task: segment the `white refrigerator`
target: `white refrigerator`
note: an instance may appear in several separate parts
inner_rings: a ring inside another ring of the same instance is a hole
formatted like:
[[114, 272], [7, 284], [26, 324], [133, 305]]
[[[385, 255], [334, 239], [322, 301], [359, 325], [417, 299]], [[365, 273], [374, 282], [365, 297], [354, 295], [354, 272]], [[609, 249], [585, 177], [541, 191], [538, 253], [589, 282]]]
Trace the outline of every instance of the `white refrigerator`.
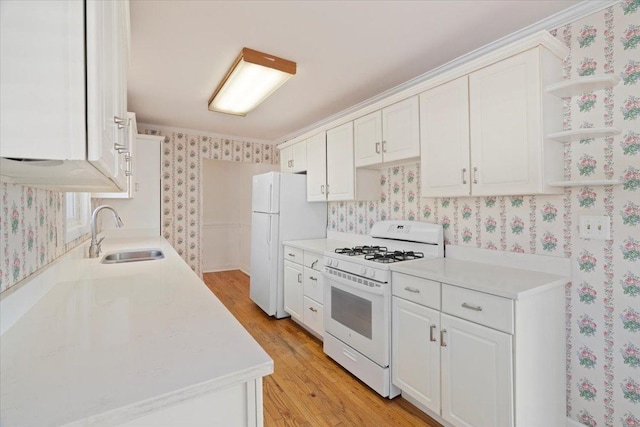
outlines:
[[252, 184], [252, 209], [250, 277], [250, 298], [264, 311], [270, 316], [281, 318], [289, 316], [284, 310], [283, 258], [284, 254], [282, 242], [289, 240], [309, 239], [326, 237], [327, 219], [327, 206], [325, 202], [307, 202], [306, 193], [306, 175], [272, 172], [253, 176]]

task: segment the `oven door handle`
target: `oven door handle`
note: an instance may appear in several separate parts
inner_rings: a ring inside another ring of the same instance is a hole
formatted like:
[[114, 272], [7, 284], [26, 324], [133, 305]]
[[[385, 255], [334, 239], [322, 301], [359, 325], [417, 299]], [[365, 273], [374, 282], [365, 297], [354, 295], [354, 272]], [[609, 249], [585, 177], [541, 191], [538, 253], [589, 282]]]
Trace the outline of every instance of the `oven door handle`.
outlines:
[[[332, 282], [338, 284], [338, 288], [346, 289], [343, 288], [355, 289], [366, 293], [378, 295], [384, 295], [384, 284], [376, 282], [354, 275], [337, 270], [332, 270], [325, 267], [325, 271], [322, 273], [326, 284], [332, 285]], [[338, 275], [349, 275], [362, 279], [363, 283], [356, 282]], [[329, 271], [333, 271], [338, 274], [331, 274]], [[371, 286], [365, 283], [373, 284], [375, 286]]]

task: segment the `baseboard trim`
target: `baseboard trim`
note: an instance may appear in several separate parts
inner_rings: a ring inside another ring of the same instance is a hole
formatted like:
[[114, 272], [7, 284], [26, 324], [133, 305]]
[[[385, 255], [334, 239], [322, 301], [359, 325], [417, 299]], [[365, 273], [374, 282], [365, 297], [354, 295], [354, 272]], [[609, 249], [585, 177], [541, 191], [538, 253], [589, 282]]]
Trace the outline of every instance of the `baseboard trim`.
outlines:
[[571, 418], [567, 417], [566, 426], [567, 427], [584, 427], [584, 425], [575, 420], [574, 420]]

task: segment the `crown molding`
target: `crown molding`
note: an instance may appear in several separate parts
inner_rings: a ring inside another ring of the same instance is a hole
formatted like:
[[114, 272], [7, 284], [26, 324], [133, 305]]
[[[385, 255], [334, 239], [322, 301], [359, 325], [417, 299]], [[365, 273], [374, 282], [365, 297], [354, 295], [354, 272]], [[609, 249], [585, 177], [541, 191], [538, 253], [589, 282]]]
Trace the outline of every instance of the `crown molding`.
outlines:
[[178, 132], [190, 135], [206, 136], [211, 138], [226, 139], [243, 142], [262, 143], [262, 144], [275, 145], [275, 141], [255, 139], [238, 136], [215, 133], [201, 130], [191, 129], [145, 123], [138, 122], [137, 126], [140, 134], [140, 129], [149, 130], [157, 130], [169, 132]]
[[513, 43], [529, 38], [542, 31], [552, 30], [589, 15], [595, 13], [620, 2], [620, 0], [585, 0], [538, 22], [517, 31], [459, 57], [447, 63], [377, 95], [303, 128], [285, 135], [274, 140], [274, 144], [280, 144], [293, 139], [297, 140], [306, 138], [319, 131], [338, 125], [338, 121], [348, 121], [347, 117], [367, 114], [367, 109], [374, 110], [377, 105], [387, 102], [389, 104], [393, 103], [391, 99], [397, 98], [400, 93], [407, 98], [411, 89], [419, 88], [424, 91], [428, 81], [473, 61], [489, 53], [493, 53]]

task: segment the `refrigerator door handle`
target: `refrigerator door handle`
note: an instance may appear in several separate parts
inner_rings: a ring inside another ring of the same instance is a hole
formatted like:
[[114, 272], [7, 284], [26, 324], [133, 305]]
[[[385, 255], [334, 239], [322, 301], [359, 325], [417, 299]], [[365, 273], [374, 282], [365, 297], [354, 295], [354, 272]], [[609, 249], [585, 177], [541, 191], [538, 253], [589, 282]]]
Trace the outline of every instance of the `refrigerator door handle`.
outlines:
[[269, 215], [269, 226], [267, 230], [267, 239], [266, 241], [268, 245], [268, 259], [271, 259], [271, 242], [272, 238], [271, 234], [272, 222], [272, 217], [273, 216]]
[[[271, 183], [269, 186], [269, 213], [272, 213], [272, 199], [273, 195], [272, 194], [273, 186]], [[269, 237], [269, 241], [271, 240]]]

